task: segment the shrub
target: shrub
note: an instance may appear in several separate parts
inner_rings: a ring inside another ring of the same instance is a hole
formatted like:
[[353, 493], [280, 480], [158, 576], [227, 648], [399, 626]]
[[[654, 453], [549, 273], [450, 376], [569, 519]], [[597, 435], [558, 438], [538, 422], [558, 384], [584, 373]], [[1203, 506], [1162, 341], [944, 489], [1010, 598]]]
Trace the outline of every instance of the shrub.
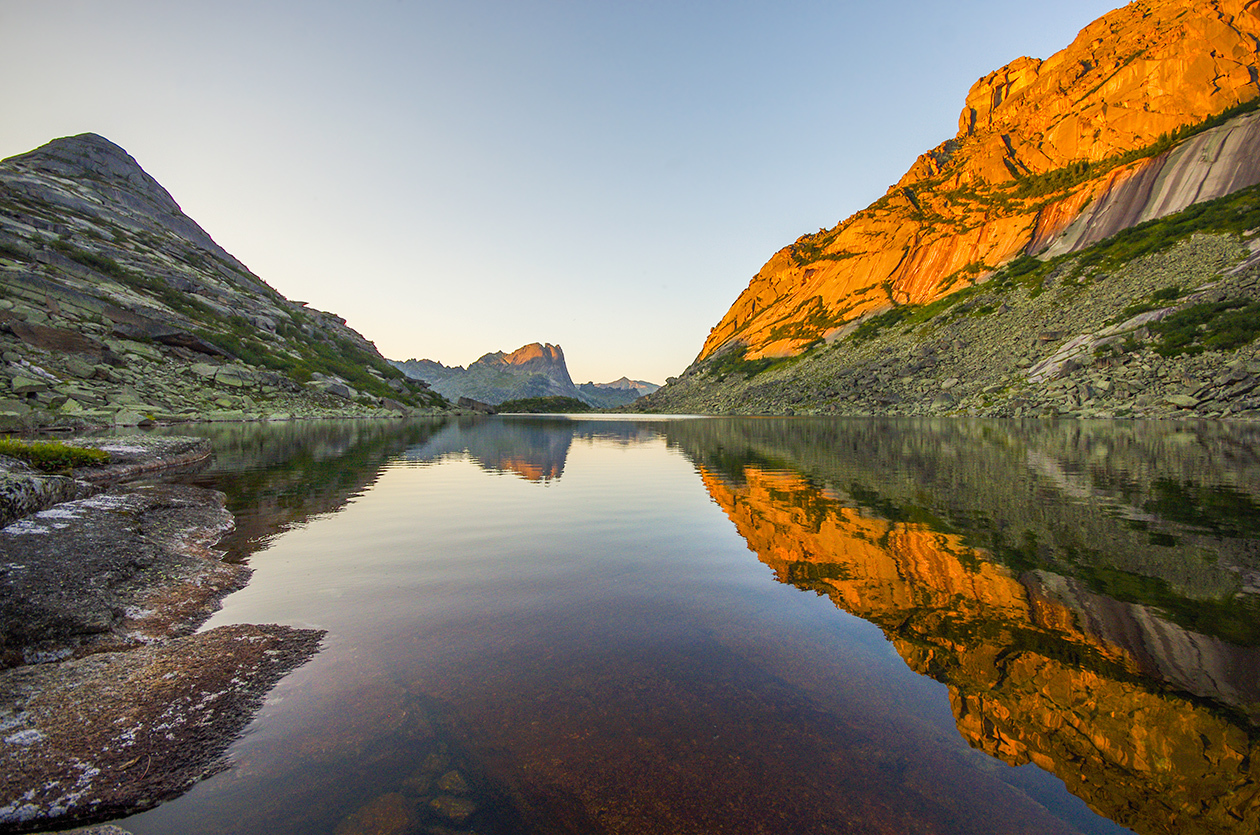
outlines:
[[1170, 315], [1150, 327], [1160, 338], [1154, 349], [1163, 356], [1201, 353], [1204, 349], [1233, 350], [1260, 337], [1260, 302], [1251, 302], [1245, 299], [1234, 299], [1219, 302], [1195, 304]]

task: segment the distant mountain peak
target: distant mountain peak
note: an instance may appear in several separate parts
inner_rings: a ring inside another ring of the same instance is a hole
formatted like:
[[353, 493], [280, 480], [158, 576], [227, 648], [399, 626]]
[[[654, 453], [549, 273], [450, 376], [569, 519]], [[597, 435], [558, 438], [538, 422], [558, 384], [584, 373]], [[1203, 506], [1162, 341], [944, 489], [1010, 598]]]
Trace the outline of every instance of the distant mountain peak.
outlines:
[[523, 346], [503, 357], [506, 364], [513, 365], [522, 365], [532, 362], [540, 361], [546, 364], [565, 364], [564, 355], [560, 346], [547, 343], [534, 342]]
[[465, 397], [496, 405], [504, 401], [538, 397], [573, 397], [598, 408], [609, 408], [626, 404], [659, 387], [653, 384], [623, 377], [611, 384], [586, 383], [576, 387], [569, 374], [561, 345], [534, 341], [508, 353], [500, 351], [485, 354], [466, 368], [459, 366], [450, 367], [428, 359], [410, 359], [405, 362], [389, 361], [412, 379], [425, 381], [436, 391], [453, 400]]

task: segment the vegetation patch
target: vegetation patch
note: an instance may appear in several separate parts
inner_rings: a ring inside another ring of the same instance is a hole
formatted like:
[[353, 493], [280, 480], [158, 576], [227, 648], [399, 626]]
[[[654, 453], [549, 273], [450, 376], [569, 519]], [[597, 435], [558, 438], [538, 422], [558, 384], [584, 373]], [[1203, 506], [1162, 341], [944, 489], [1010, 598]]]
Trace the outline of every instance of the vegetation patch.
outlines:
[[1260, 302], [1237, 298], [1218, 302], [1194, 304], [1169, 315], [1160, 321], [1151, 324], [1150, 328], [1159, 338], [1153, 349], [1162, 356], [1195, 355], [1207, 350], [1233, 350], [1254, 340], [1260, 335]]
[[583, 401], [576, 398], [564, 396], [549, 396], [545, 397], [522, 398], [500, 402], [495, 408], [499, 413], [528, 413], [532, 414], [551, 413], [577, 413], [593, 411], [593, 407]]
[[746, 359], [747, 347], [738, 343], [736, 346], [713, 357], [710, 361], [706, 370], [720, 381], [728, 374], [739, 374], [746, 378], [756, 375], [786, 360], [766, 357], [753, 360]]
[[50, 473], [63, 472], [79, 467], [104, 465], [109, 462], [110, 457], [107, 452], [97, 449], [70, 446], [58, 441], [25, 441], [7, 436], [0, 440], [0, 455], [6, 455], [20, 460], [41, 471]]
[[1218, 600], [1194, 600], [1176, 593], [1165, 579], [1146, 576], [1111, 568], [1097, 567], [1082, 567], [1077, 573], [1097, 593], [1125, 602], [1150, 606], [1163, 612], [1170, 620], [1191, 631], [1216, 636], [1239, 646], [1260, 646], [1260, 602], [1252, 596]]
[[838, 226], [830, 230], [820, 229], [818, 233], [803, 235], [792, 244], [789, 250], [790, 257], [796, 266], [802, 266], [820, 260], [843, 260], [854, 255], [853, 253], [838, 253], [828, 254], [823, 251], [835, 240], [842, 228]]

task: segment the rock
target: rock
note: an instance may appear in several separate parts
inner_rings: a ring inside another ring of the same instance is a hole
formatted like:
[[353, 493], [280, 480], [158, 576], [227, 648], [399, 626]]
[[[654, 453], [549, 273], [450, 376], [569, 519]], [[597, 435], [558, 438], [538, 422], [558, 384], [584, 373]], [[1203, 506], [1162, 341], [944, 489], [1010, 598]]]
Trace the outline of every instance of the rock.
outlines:
[[17, 520], [60, 503], [88, 497], [96, 490], [84, 483], [65, 476], [43, 474], [32, 471], [23, 472], [8, 470], [0, 463], [0, 528], [5, 527]]
[[[384, 360], [372, 344], [334, 315], [287, 301], [214, 242], [134, 160], [103, 138], [88, 134], [55, 140], [31, 152], [0, 161], [0, 193], [20, 195], [0, 212], [0, 236], [8, 254], [29, 252], [32, 262], [4, 258], [4, 304], [0, 308], [0, 386], [7, 397], [12, 376], [24, 377], [12, 399], [30, 400], [31, 410], [4, 416], [5, 428], [46, 426], [58, 421], [96, 419], [61, 400], [65, 397], [90, 410], [125, 385], [132, 389], [128, 412], [141, 415], [150, 410], [167, 414], [206, 409], [203, 401], [246, 388], [260, 395], [259, 402], [244, 407], [232, 403], [230, 411], [361, 415], [360, 393], [378, 398], [387, 393], [406, 407], [441, 407], [440, 399], [410, 385], [397, 392], [383, 382]], [[327, 350], [334, 345], [338, 359], [376, 375], [365, 391], [331, 404], [323, 391], [307, 390], [278, 369], [259, 373], [220, 346], [236, 346], [249, 358], [264, 352], [302, 376], [312, 371], [332, 376]], [[58, 377], [101, 383], [83, 395], [65, 390], [40, 398], [39, 380], [53, 387]], [[52, 373], [46, 377], [25, 364], [35, 358]], [[214, 358], [233, 360], [222, 372]], [[57, 235], [57, 247], [47, 246], [47, 235]]]
[[150, 425], [154, 422], [145, 415], [140, 414], [136, 412], [127, 410], [120, 410], [114, 414], [113, 419], [114, 426], [131, 426]]
[[441, 776], [436, 783], [438, 789], [445, 793], [455, 795], [466, 795], [472, 793], [472, 788], [463, 773], [458, 770], [450, 770]]
[[48, 391], [50, 387], [48, 382], [44, 380], [18, 375], [11, 378], [11, 389], [16, 394], [27, 394]]
[[69, 375], [82, 379], [87, 379], [93, 376], [95, 369], [93, 365], [80, 357], [74, 355], [70, 355], [63, 361], [63, 366]]
[[[117, 490], [55, 506], [0, 529], [0, 546], [12, 562], [0, 570], [0, 667], [63, 655], [91, 647], [134, 644], [145, 634], [161, 634], [173, 623], [203, 616], [204, 603], [242, 585], [249, 570], [220, 562], [210, 547], [231, 525], [231, 516], [223, 509], [222, 497], [207, 491], [166, 485], [145, 490]], [[128, 535], [138, 526], [152, 531], [145, 539]], [[79, 555], [71, 564], [63, 560], [66, 553]]]
[[6, 720], [6, 738], [21, 737], [24, 743], [0, 745], [0, 825], [10, 831], [30, 831], [34, 822], [57, 827], [133, 814], [179, 794], [224, 765], [222, 754], [250, 720], [268, 690], [287, 673], [315, 655], [323, 632], [280, 626], [233, 625], [126, 652], [103, 652], [72, 662], [34, 665], [0, 672], [0, 687], [11, 710]]
[[478, 810], [477, 804], [471, 799], [446, 795], [440, 795], [429, 801], [428, 808], [444, 821], [462, 827]]
[[249, 387], [257, 384], [258, 380], [255, 372], [248, 368], [237, 365], [226, 365], [218, 368], [214, 378], [216, 384], [237, 388]]
[[[701, 363], [739, 343], [750, 360], [797, 355], [817, 341], [865, 317], [866, 323], [895, 305], [924, 305], [973, 283], [960, 277], [978, 265], [1002, 265], [1024, 254], [1052, 255], [1077, 251], [1116, 232], [1260, 182], [1260, 116], [1249, 114], [1186, 139], [1175, 148], [1119, 168], [1101, 167], [1072, 181], [1065, 168], [1151, 148], [1163, 135], [1197, 124], [1255, 96], [1260, 19], [1246, 11], [1243, 0], [1198, 5], [1179, 0], [1155, 0], [1111, 10], [1047, 60], [1021, 58], [982, 77], [966, 94], [955, 136], [923, 154], [887, 195], [834, 228], [807, 235], [773, 254], [712, 330], [697, 357]], [[1017, 178], [1033, 193], [1000, 202], [981, 195], [1014, 185]], [[1020, 328], [1018, 307], [1001, 298], [991, 308], [1008, 307], [1001, 317], [1003, 326]], [[1069, 276], [1047, 276], [1042, 291]], [[977, 315], [978, 305], [957, 315]], [[954, 199], [959, 190], [976, 198]], [[1047, 322], [1047, 334], [1061, 329]]]
[[334, 830], [334, 835], [409, 835], [413, 830], [413, 817], [411, 804], [402, 794], [390, 793], [378, 797], [344, 819]]
[[0, 318], [0, 325], [4, 326], [25, 343], [43, 350], [94, 356], [100, 356], [105, 350], [105, 346], [96, 340], [77, 332], [24, 322], [15, 318]]
[[1164, 402], [1182, 409], [1191, 409], [1198, 405], [1199, 401], [1194, 397], [1187, 395], [1169, 395], [1164, 398]]

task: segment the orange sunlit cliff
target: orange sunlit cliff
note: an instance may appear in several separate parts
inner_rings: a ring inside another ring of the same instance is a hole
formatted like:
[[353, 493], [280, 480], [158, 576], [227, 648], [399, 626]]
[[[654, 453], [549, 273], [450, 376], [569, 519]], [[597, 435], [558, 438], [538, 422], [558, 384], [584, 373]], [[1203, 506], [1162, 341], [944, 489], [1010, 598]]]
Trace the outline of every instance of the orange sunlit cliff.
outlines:
[[[971, 745], [1014, 765], [1032, 762], [1053, 773], [1097, 811], [1140, 833], [1203, 833], [1252, 830], [1260, 825], [1260, 790], [1255, 771], [1260, 751], [1253, 723], [1234, 712], [1238, 707], [1188, 695], [1177, 685], [1148, 678], [1147, 662], [1130, 649], [1098, 633], [1074, 606], [1055, 592], [1056, 577], [1018, 575], [964, 544], [960, 537], [914, 523], [895, 523], [870, 516], [841, 497], [819, 490], [796, 474], [748, 466], [736, 485], [702, 468], [703, 482], [755, 553], [783, 582], [824, 593], [839, 607], [881, 627], [910, 667], [947, 685], [958, 728]], [[1130, 632], [1140, 631], [1150, 612], [1118, 603], [1113, 614], [1130, 619]]]
[[1260, 119], [1170, 152], [1160, 139], [1260, 96], [1260, 3], [1241, 0], [1140, 0], [1110, 13], [1086, 27], [1069, 47], [1044, 60], [1022, 57], [978, 80], [967, 95], [956, 136], [923, 155], [883, 198], [832, 229], [805, 236], [770, 259], [711, 332], [698, 358], [703, 360], [729, 345], [744, 345], [748, 359], [794, 355], [818, 339], [839, 332], [845, 323], [895, 304], [925, 303], [971, 283], [1017, 255], [1072, 251], [1137, 223], [1260, 182]]

